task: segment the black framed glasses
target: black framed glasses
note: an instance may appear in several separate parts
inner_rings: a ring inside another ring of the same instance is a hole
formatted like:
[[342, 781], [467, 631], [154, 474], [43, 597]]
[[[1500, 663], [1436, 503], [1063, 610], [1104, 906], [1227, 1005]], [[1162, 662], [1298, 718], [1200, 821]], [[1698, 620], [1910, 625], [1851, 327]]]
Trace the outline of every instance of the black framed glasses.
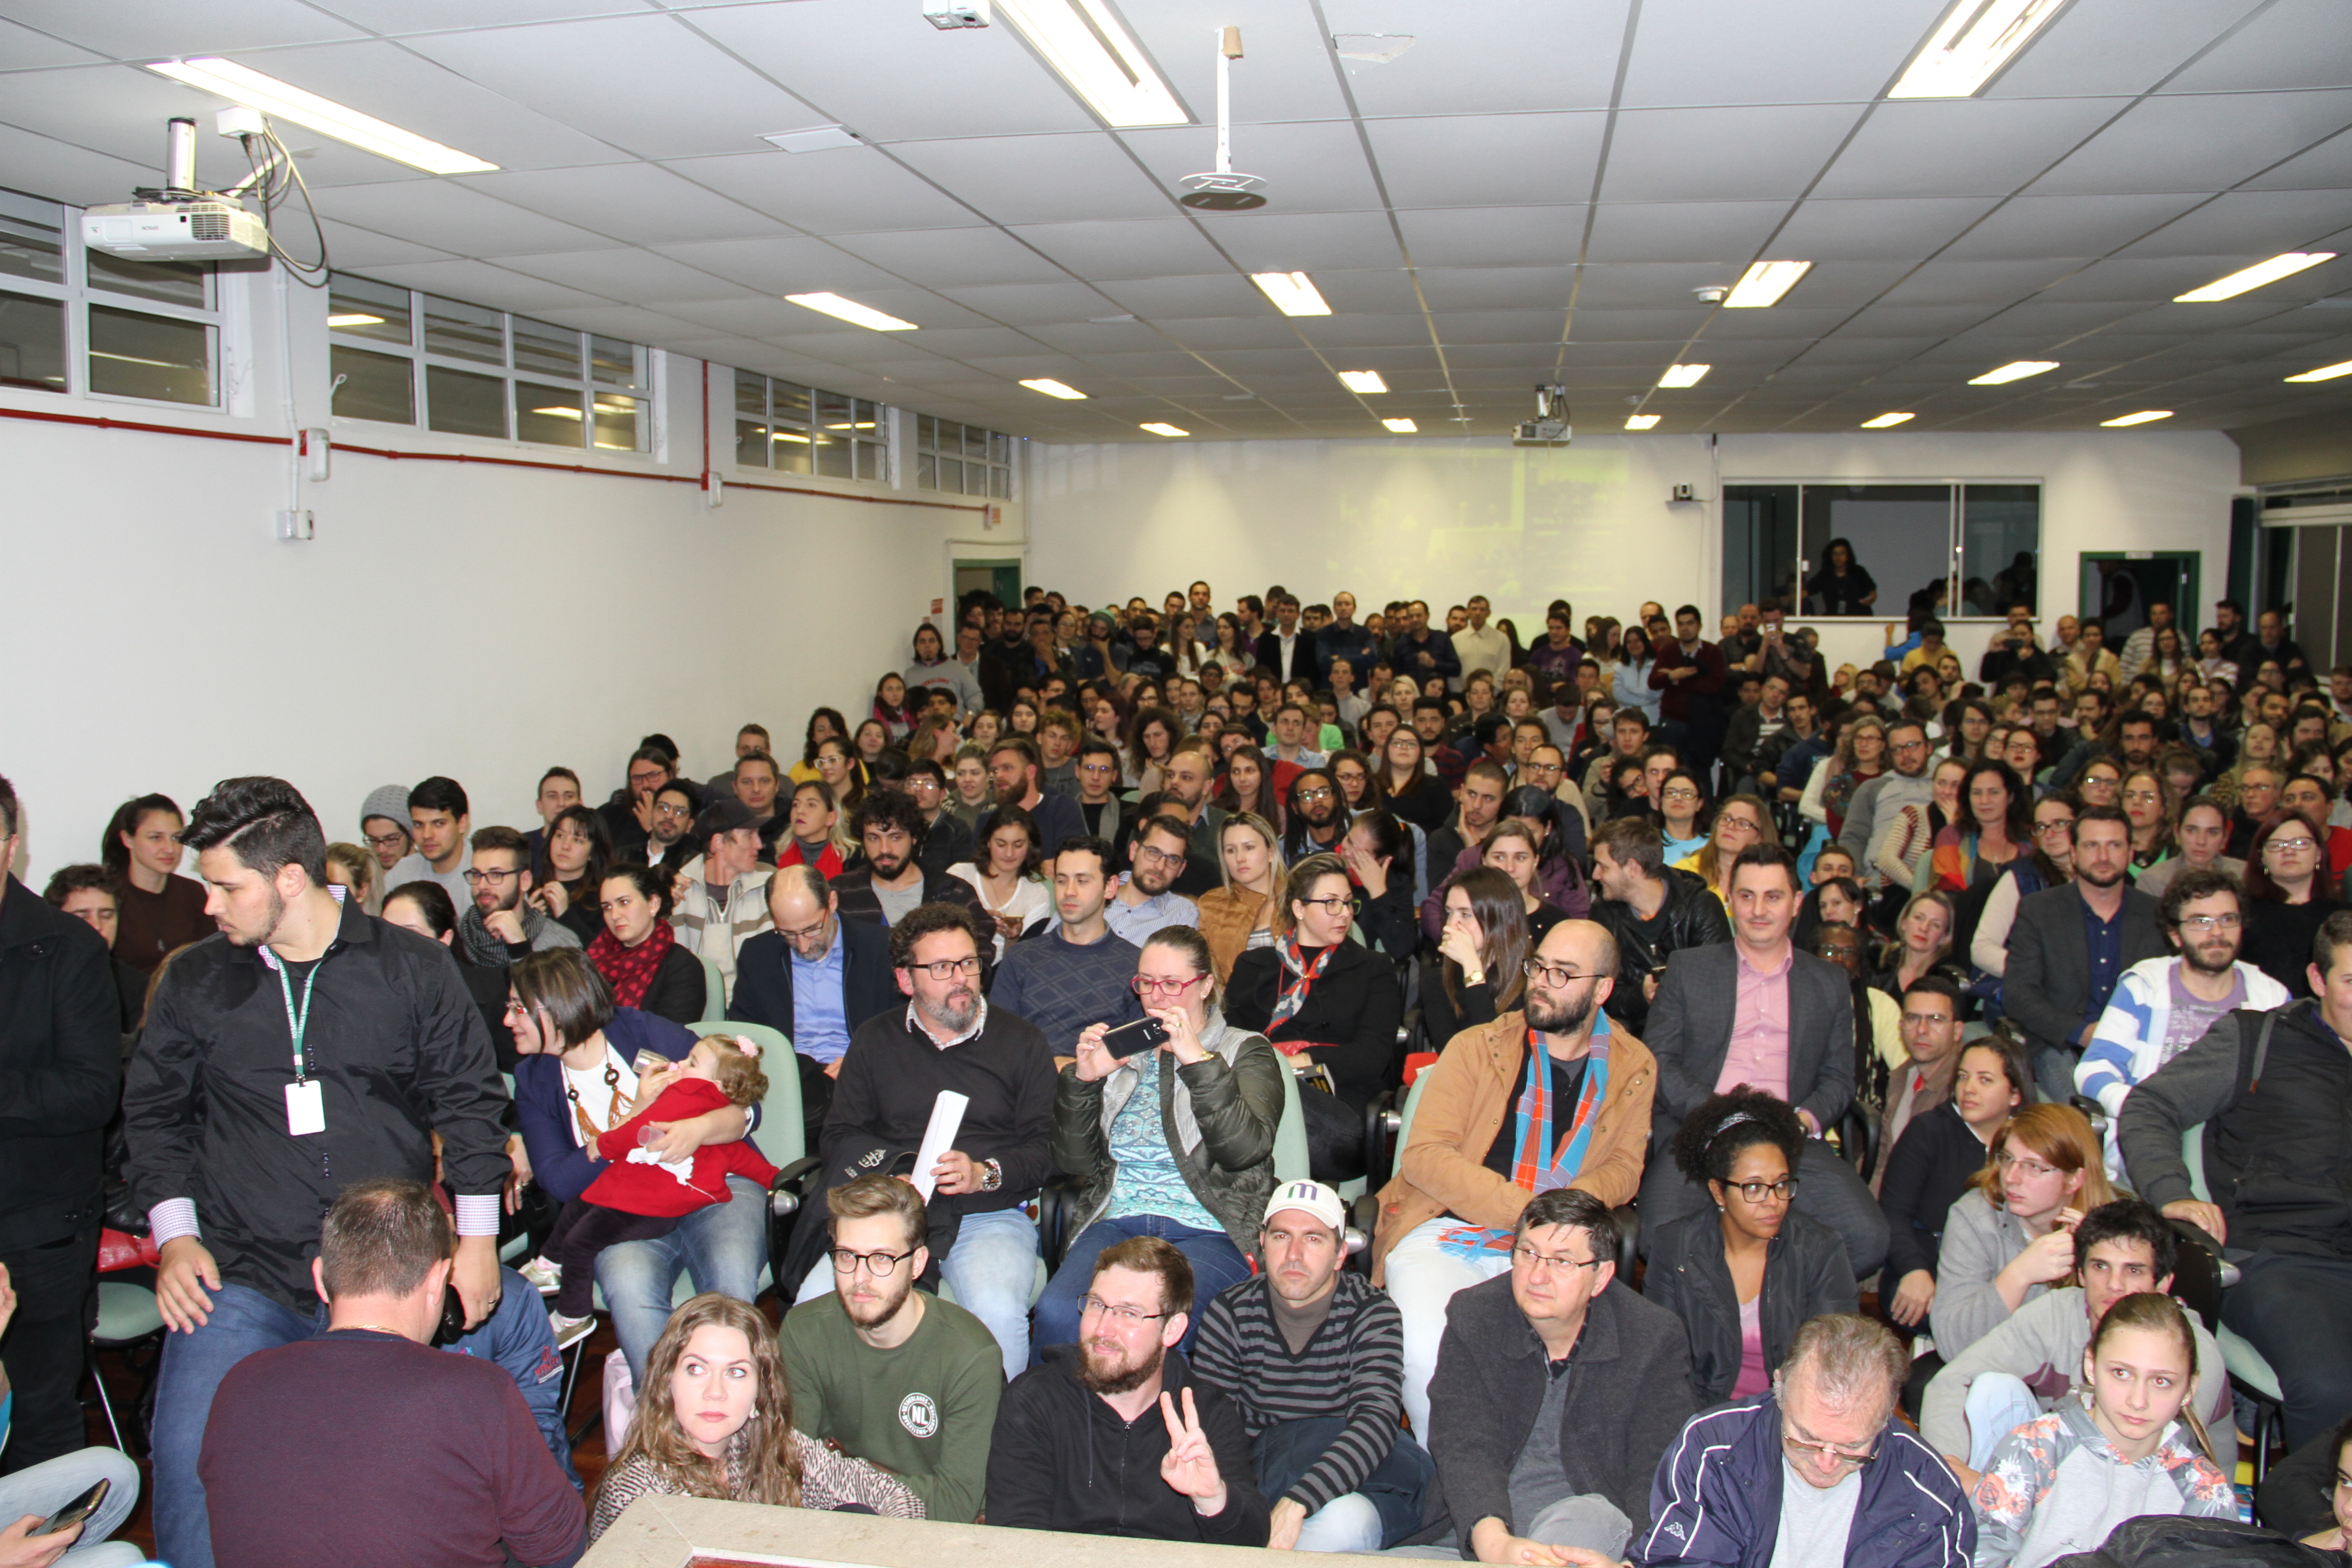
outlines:
[[1567, 966], [1549, 963], [1539, 960], [1530, 959], [1522, 963], [1523, 973], [1528, 980], [1552, 988], [1562, 988], [1579, 980], [1601, 978], [1600, 974], [1577, 972]]
[[835, 1248], [827, 1253], [835, 1271], [841, 1275], [854, 1275], [862, 1268], [877, 1279], [889, 1279], [901, 1264], [912, 1258], [913, 1251], [894, 1254], [883, 1250], [863, 1254], [845, 1248]]
[[977, 975], [981, 968], [981, 961], [976, 955], [956, 960], [944, 960], [925, 963], [911, 963], [905, 966], [910, 973], [924, 973], [936, 982], [944, 982], [951, 979]]
[[1144, 1312], [1128, 1305], [1109, 1303], [1090, 1293], [1082, 1298], [1080, 1303], [1082, 1315], [1097, 1315], [1106, 1317], [1123, 1327], [1163, 1320], [1171, 1314], [1164, 1312]]
[[1760, 1204], [1769, 1195], [1785, 1202], [1792, 1198], [1799, 1186], [1799, 1178], [1790, 1174], [1774, 1183], [1754, 1182], [1724, 1184], [1727, 1190], [1738, 1192], [1748, 1204]]
[[522, 874], [521, 868], [494, 868], [486, 870], [467, 868], [461, 874], [469, 886], [480, 886], [487, 883], [494, 889], [502, 887], [506, 881]]

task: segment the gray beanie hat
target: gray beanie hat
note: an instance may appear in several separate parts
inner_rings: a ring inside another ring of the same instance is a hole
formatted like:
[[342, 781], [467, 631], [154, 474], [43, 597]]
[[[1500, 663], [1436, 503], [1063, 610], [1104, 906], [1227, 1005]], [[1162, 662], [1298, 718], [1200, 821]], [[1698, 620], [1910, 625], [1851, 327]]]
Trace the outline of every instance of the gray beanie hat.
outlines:
[[410, 791], [406, 786], [389, 784], [371, 792], [364, 799], [360, 816], [362, 830], [366, 820], [374, 817], [383, 817], [400, 825], [405, 829], [409, 821], [407, 803]]

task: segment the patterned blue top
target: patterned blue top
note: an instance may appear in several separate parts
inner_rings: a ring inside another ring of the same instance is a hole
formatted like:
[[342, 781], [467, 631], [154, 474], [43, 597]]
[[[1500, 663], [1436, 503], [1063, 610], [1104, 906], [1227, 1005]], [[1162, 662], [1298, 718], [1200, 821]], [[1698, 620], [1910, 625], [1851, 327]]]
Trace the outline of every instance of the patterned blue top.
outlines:
[[1166, 1139], [1160, 1078], [1165, 1052], [1156, 1049], [1140, 1053], [1129, 1062], [1139, 1072], [1139, 1081], [1112, 1122], [1108, 1149], [1116, 1166], [1114, 1188], [1101, 1218], [1158, 1215], [1198, 1229], [1223, 1235], [1224, 1226], [1194, 1195]]

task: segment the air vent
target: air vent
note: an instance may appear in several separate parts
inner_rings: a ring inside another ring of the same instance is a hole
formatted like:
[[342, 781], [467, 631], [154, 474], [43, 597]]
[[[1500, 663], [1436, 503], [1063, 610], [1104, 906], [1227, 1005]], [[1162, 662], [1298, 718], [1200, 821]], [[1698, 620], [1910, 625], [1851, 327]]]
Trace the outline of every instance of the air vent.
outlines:
[[191, 237], [198, 240], [214, 241], [226, 239], [230, 233], [230, 222], [227, 215], [222, 212], [199, 210], [189, 216]]

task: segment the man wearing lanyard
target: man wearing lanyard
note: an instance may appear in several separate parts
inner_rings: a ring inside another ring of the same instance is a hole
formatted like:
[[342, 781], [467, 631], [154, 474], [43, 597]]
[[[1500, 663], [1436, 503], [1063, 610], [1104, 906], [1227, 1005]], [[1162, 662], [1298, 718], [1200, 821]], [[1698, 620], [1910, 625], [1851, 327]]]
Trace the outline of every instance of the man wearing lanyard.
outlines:
[[157, 1391], [153, 1438], [157, 1553], [179, 1568], [209, 1568], [214, 1560], [197, 1460], [215, 1390], [233, 1364], [257, 1351], [311, 1337], [324, 1323], [310, 1273], [323, 1215], [344, 1185], [374, 1176], [432, 1182], [436, 1131], [459, 1235], [452, 1279], [470, 1328], [494, 1310], [501, 1286], [495, 1251], [500, 1189], [510, 1172], [499, 1117], [504, 1105], [487, 1031], [446, 950], [342, 903], [325, 881], [324, 835], [306, 800], [281, 779], [251, 777], [224, 781], [194, 811], [181, 841], [198, 851], [210, 914], [222, 933], [178, 952], [159, 984], [123, 1094], [131, 1183], [148, 1211], [161, 1258], [155, 1291], [168, 1334]]

